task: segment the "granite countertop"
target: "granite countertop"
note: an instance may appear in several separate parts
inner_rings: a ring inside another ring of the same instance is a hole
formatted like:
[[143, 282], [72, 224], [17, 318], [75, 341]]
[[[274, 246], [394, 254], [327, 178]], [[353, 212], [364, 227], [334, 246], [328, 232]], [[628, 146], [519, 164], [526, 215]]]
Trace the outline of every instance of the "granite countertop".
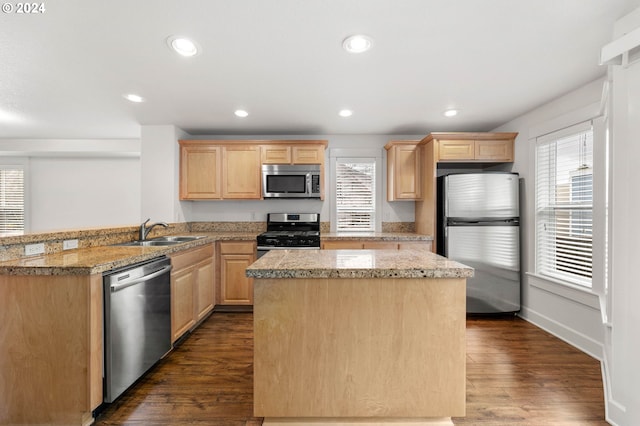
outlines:
[[414, 233], [388, 232], [342, 232], [338, 233], [321, 233], [321, 241], [349, 240], [396, 241], [432, 241], [433, 237], [429, 235], [418, 234]]
[[248, 277], [268, 279], [289, 278], [467, 278], [473, 276], [473, 268], [467, 266], [435, 254], [426, 249], [408, 249], [404, 250], [274, 250], [269, 252], [248, 267], [246, 273]]
[[149, 246], [145, 247], [108, 245], [62, 251], [57, 253], [26, 257], [0, 262], [0, 275], [81, 275], [102, 273], [117, 268], [148, 260], [160, 256], [167, 255], [223, 240], [255, 240], [257, 233], [223, 232], [225, 233], [183, 233], [179, 235], [189, 235], [206, 236], [200, 239], [168, 246]]

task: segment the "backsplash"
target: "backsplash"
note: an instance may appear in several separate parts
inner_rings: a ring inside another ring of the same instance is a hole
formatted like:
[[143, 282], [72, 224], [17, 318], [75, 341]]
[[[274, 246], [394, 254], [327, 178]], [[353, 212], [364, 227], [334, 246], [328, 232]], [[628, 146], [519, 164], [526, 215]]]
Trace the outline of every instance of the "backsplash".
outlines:
[[[68, 240], [78, 240], [78, 248], [84, 248], [122, 243], [138, 239], [139, 231], [139, 226], [90, 228], [86, 229], [61, 231], [56, 232], [38, 233], [4, 237], [0, 238], [0, 261], [25, 257], [25, 245], [44, 243], [44, 254], [50, 254], [63, 251], [63, 241]], [[156, 227], [151, 231], [147, 238], [165, 235], [189, 232], [189, 223], [171, 223], [168, 228]]]
[[[122, 227], [100, 228], [29, 234], [17, 236], [0, 237], [0, 261], [15, 259], [25, 257], [25, 246], [30, 244], [45, 243], [45, 255], [63, 251], [63, 241], [68, 240], [78, 240], [78, 248], [84, 248], [109, 245], [138, 240], [139, 226]], [[194, 232], [251, 232], [260, 233], [266, 231], [266, 222], [192, 222], [188, 223], [171, 223], [168, 228], [154, 227], [147, 238], [152, 238], [165, 235]], [[411, 222], [382, 222], [382, 232], [397, 233], [415, 233], [415, 224]], [[321, 233], [330, 233], [330, 222], [321, 222]]]
[[266, 222], [189, 222], [190, 232], [253, 232], [260, 233], [266, 231]]

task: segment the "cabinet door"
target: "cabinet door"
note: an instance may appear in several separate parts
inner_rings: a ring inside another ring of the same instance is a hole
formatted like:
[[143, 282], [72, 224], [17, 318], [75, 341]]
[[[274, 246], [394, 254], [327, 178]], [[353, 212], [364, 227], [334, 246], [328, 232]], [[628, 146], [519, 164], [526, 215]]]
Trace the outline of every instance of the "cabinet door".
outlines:
[[172, 340], [175, 341], [187, 331], [195, 325], [194, 310], [196, 272], [196, 268], [188, 268], [171, 275], [171, 310]]
[[362, 249], [363, 245], [362, 241], [347, 240], [345, 241], [328, 241], [322, 242], [322, 249]]
[[324, 146], [320, 145], [314, 146], [298, 146], [294, 145], [292, 148], [292, 164], [324, 164]]
[[245, 145], [235, 147], [229, 146], [225, 146], [223, 150], [223, 155], [222, 198], [227, 199], [261, 199], [261, 179], [260, 150], [259, 146], [251, 146]]
[[251, 305], [253, 302], [253, 279], [246, 277], [246, 269], [254, 260], [252, 255], [244, 254], [221, 254], [221, 303], [229, 305]]
[[404, 242], [400, 242], [398, 247], [400, 250], [411, 249], [425, 249], [429, 251], [433, 250], [432, 249], [432, 243], [429, 241], [406, 241]]
[[221, 162], [220, 147], [216, 146], [200, 145], [191, 145], [189, 146], [181, 146], [180, 155], [180, 199], [185, 200], [208, 199], [217, 199], [221, 198], [221, 184], [220, 180], [221, 168]]
[[283, 145], [263, 145], [261, 148], [261, 152], [262, 164], [290, 164], [292, 160], [291, 147]]
[[439, 140], [439, 155], [438, 157], [440, 161], [467, 161], [474, 160], [475, 156], [475, 145], [474, 140]]
[[396, 242], [384, 241], [367, 241], [363, 242], [363, 248], [366, 249], [392, 249], [397, 250], [398, 248], [398, 243]]
[[414, 144], [404, 144], [392, 146], [388, 151], [387, 156], [387, 201], [410, 200], [421, 199], [421, 172], [419, 150], [417, 142]]
[[197, 274], [196, 285], [196, 311], [195, 313], [196, 321], [200, 320], [213, 309], [215, 302], [215, 297], [214, 268], [213, 258], [200, 262], [196, 267]]
[[514, 161], [513, 154], [513, 140], [475, 140], [475, 160], [483, 160], [501, 162], [510, 162]]

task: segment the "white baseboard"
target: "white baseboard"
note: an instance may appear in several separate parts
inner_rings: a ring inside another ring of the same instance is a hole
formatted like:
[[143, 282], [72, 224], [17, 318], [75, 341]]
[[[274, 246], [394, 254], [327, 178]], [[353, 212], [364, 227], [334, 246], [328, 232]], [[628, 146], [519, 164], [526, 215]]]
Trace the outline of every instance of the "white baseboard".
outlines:
[[603, 358], [603, 347], [601, 343], [595, 340], [552, 319], [527, 308], [523, 306], [518, 315], [527, 321], [537, 326], [589, 355], [602, 362]]

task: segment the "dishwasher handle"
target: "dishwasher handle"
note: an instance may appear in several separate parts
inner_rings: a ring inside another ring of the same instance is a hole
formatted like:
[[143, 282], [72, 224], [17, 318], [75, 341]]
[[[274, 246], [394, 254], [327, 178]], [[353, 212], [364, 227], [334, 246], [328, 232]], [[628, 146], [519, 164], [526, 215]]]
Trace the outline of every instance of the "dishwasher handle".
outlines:
[[167, 265], [161, 269], [152, 273], [152, 274], [147, 275], [128, 281], [122, 282], [115, 284], [111, 284], [110, 289], [112, 293], [114, 293], [136, 284], [149, 280], [168, 272], [172, 269], [172, 265]]

